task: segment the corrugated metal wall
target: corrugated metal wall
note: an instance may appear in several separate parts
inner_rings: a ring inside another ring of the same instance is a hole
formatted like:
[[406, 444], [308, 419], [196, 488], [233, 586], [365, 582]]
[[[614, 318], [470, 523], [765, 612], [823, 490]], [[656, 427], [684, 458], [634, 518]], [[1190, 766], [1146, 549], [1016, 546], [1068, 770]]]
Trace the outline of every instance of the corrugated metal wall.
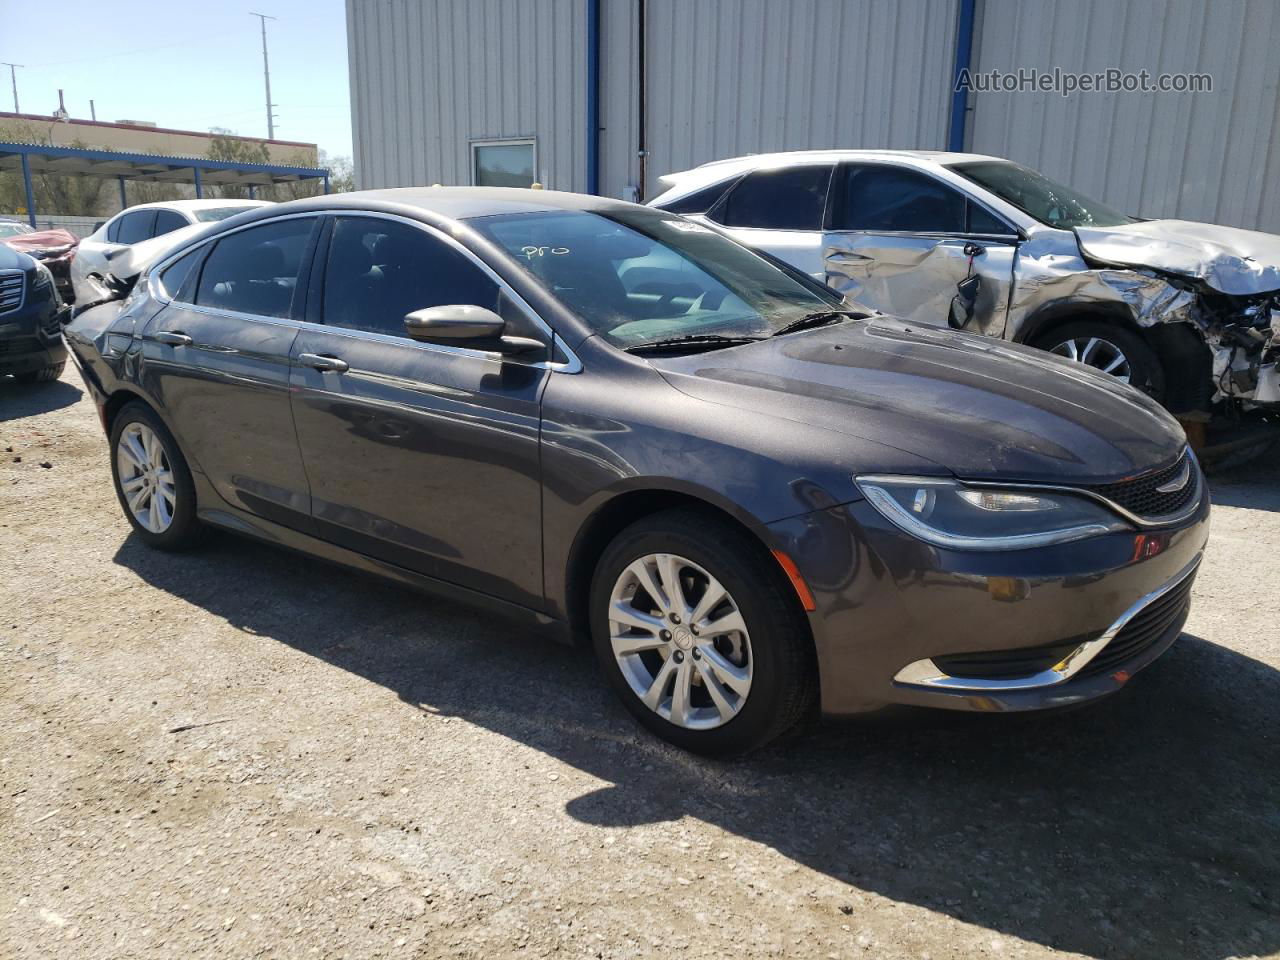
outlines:
[[[1149, 217], [1181, 216], [1280, 232], [1280, 5], [1273, 0], [1093, 0], [980, 0], [974, 70], [1048, 69], [1210, 73], [1214, 92], [1197, 94], [973, 93], [968, 148], [1020, 160], [1123, 209]], [[747, 152], [824, 147], [940, 148], [946, 144], [957, 0], [648, 0], [649, 197], [660, 174]], [[539, 177], [552, 189], [586, 189], [586, 0], [347, 0], [356, 174], [361, 186], [470, 182], [470, 139], [536, 135]], [[637, 0], [602, 0], [601, 192], [620, 197], [637, 181]]]
[[346, 0], [356, 177], [359, 187], [470, 183], [470, 140], [537, 135], [538, 176], [548, 184], [564, 190], [585, 188], [585, 4], [580, 0]]
[[1093, 72], [1112, 67], [1135, 73], [1207, 72], [1213, 79], [1212, 93], [1077, 93], [1067, 99], [1055, 93], [973, 93], [970, 148], [1023, 162], [1118, 208], [1148, 218], [1177, 217], [1280, 232], [1280, 5], [1273, 0], [1124, 0], [1076, 0], [1066, 3], [984, 0], [976, 60], [979, 71], [1031, 68]]
[[[657, 176], [723, 157], [779, 150], [837, 147], [943, 148], [945, 143], [957, 0], [697, 0], [648, 0], [648, 195], [652, 197]], [[636, 150], [636, 40], [638, 25], [635, 0], [604, 0], [602, 191], [615, 197], [639, 178]]]
[[[846, 146], [942, 147], [945, 139], [956, 0], [696, 0], [648, 0], [649, 193], [658, 175], [727, 156], [772, 150]], [[470, 182], [470, 139], [536, 135], [540, 176], [550, 188], [585, 190], [585, 1], [574, 0], [347, 0], [356, 175], [361, 187]], [[601, 23], [601, 191], [616, 197], [638, 182], [636, 48], [638, 19], [636, 0], [603, 0]]]

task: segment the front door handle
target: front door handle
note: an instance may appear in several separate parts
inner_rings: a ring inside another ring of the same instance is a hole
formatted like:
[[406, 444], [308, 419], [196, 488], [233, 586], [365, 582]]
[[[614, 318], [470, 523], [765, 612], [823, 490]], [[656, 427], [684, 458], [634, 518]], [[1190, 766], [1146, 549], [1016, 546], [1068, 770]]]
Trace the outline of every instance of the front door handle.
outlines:
[[332, 356], [307, 353], [303, 353], [298, 356], [299, 363], [321, 371], [344, 372], [349, 369], [349, 364], [341, 359]]
[[159, 342], [174, 346], [190, 346], [193, 342], [193, 338], [179, 331], [162, 331], [155, 334], [155, 339]]

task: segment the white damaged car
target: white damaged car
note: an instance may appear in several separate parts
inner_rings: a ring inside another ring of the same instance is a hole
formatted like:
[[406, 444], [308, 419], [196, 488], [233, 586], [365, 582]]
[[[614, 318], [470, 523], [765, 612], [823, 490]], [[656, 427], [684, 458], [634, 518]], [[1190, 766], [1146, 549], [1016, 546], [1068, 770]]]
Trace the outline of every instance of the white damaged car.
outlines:
[[1097, 367], [1143, 389], [1189, 420], [1261, 407], [1280, 411], [1280, 236], [1181, 220], [1144, 220], [1120, 213], [1032, 170], [1000, 158], [960, 153], [841, 150], [757, 155], [720, 161], [659, 178], [668, 188], [650, 204], [718, 225], [736, 238], [811, 274], [865, 307], [927, 323], [946, 324], [1045, 349]]

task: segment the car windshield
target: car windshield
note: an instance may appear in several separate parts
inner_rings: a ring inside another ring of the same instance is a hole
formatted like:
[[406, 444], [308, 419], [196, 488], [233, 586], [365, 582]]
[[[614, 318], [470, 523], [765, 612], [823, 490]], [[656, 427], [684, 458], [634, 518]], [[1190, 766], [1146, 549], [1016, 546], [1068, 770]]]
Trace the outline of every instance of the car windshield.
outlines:
[[536, 280], [610, 342], [621, 347], [680, 337], [764, 337], [806, 316], [841, 308], [840, 295], [799, 278], [707, 227], [657, 210], [636, 209], [619, 212], [553, 211], [482, 217], [468, 221], [479, 233], [498, 244]]
[[1040, 222], [1059, 229], [1071, 229], [1077, 227], [1107, 227], [1133, 223], [1135, 219], [1112, 209], [1053, 180], [1036, 171], [1008, 161], [983, 161], [953, 164], [951, 169], [1017, 207]]
[[13, 222], [0, 222], [0, 237], [10, 237], [33, 232], [32, 228], [24, 224]]
[[198, 222], [212, 222], [224, 220], [238, 214], [243, 213], [252, 208], [248, 206], [233, 206], [229, 207], [217, 207], [197, 209], [191, 212]]

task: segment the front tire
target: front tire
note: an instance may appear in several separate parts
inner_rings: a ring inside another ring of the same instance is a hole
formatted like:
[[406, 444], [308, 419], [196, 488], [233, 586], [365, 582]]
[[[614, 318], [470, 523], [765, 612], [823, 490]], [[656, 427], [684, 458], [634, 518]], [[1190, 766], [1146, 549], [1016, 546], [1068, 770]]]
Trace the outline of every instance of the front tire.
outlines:
[[1147, 393], [1159, 402], [1163, 402], [1166, 390], [1166, 379], [1159, 356], [1141, 337], [1117, 323], [1092, 320], [1084, 320], [1064, 324], [1036, 341], [1035, 346], [1057, 355], [1071, 359], [1109, 374]]
[[629, 711], [651, 731], [679, 747], [707, 755], [735, 755], [758, 748], [792, 728], [811, 709], [817, 694], [812, 640], [798, 602], [767, 550], [742, 528], [695, 510], [678, 508], [642, 519], [620, 533], [598, 563], [591, 590], [590, 611], [592, 640], [602, 671]]
[[131, 402], [120, 411], [113, 422], [110, 439], [112, 476], [118, 499], [128, 521], [143, 542], [156, 549], [171, 551], [187, 549], [199, 542], [204, 531], [196, 516], [196, 495], [190, 471], [176, 441], [154, 412], [141, 403]]

